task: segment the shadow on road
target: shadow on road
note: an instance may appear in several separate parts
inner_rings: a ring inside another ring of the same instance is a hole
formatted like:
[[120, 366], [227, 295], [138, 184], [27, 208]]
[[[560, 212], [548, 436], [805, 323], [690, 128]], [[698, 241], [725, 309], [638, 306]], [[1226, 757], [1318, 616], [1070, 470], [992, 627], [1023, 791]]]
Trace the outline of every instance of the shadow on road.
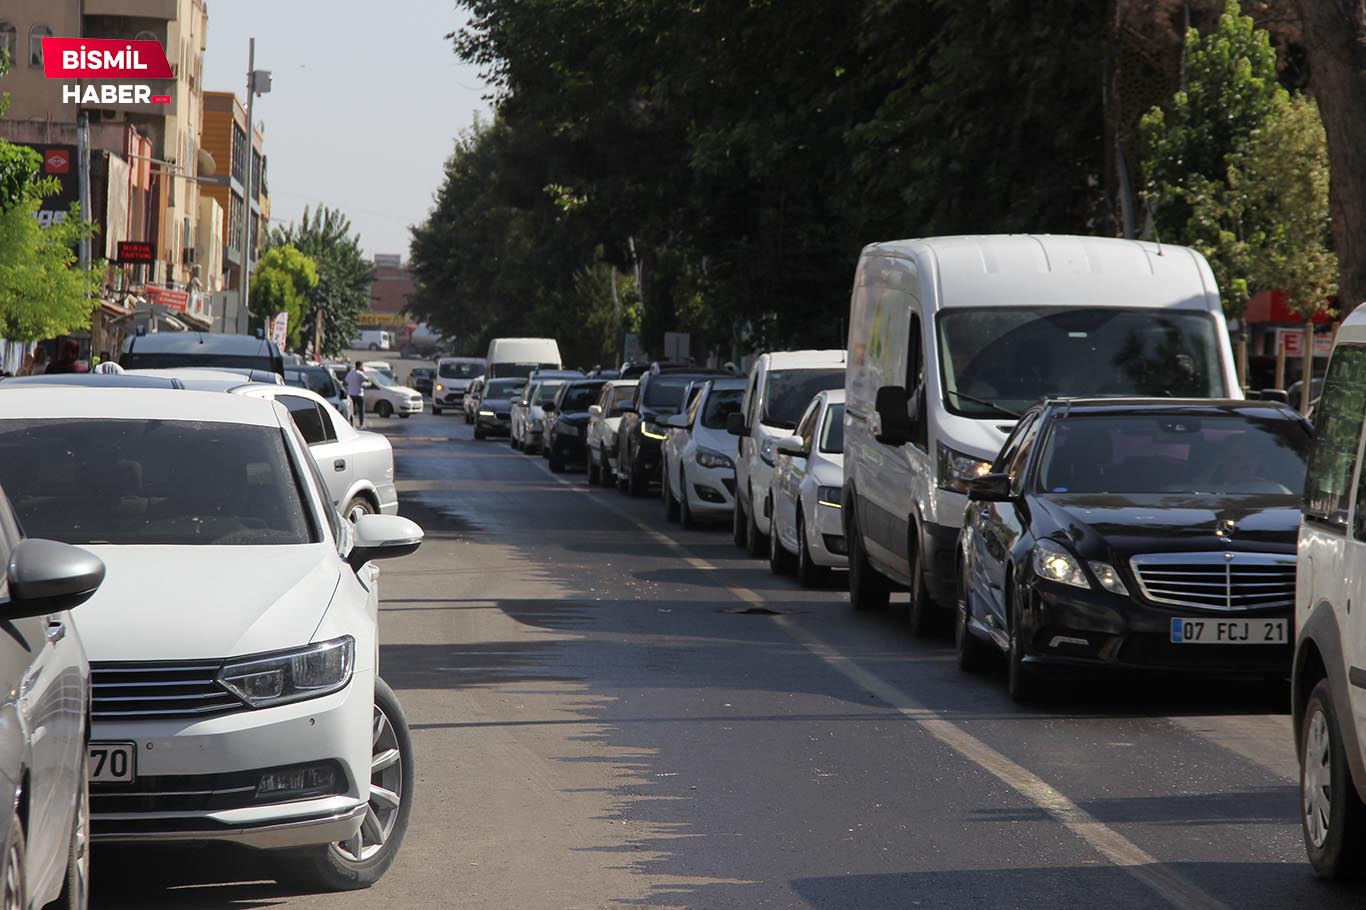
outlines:
[[299, 892], [275, 882], [260, 855], [244, 849], [214, 846], [187, 848], [130, 847], [106, 845], [95, 847], [92, 853], [92, 907], [111, 910], [140, 910], [144, 908], [176, 908], [180, 910], [246, 910], [284, 905]]

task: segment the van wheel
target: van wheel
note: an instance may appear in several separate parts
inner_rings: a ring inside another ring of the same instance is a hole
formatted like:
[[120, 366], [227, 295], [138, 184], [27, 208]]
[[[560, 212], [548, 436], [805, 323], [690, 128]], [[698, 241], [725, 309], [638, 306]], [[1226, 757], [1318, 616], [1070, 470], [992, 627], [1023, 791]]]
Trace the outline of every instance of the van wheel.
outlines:
[[850, 528], [851, 532], [848, 536], [849, 560], [849, 588], [851, 604], [857, 609], [868, 611], [883, 610], [888, 606], [890, 595], [890, 584], [887, 579], [875, 570], [870, 563], [864, 550], [860, 531], [856, 521], [851, 521]]
[[433, 416], [440, 416], [443, 412], [442, 408], [437, 405], [434, 402], [432, 406], [431, 412]]
[[1338, 718], [1328, 680], [1319, 681], [1311, 691], [1304, 716], [1301, 739], [1301, 805], [1302, 829], [1308, 857], [1317, 875], [1329, 879], [1352, 877], [1359, 872], [1359, 861], [1366, 824], [1366, 809], [1357, 795], [1348, 766]]
[[767, 543], [766, 536], [759, 531], [754, 516], [754, 502], [751, 490], [750, 503], [751, 508], [747, 512], [745, 547], [750, 556], [761, 557], [765, 554]]
[[368, 349], [372, 351], [378, 351], [380, 348], [378, 344], [373, 342], [368, 345]]
[[926, 637], [937, 631], [940, 609], [928, 595], [924, 579], [923, 551], [915, 537], [917, 533], [914, 525], [911, 526], [913, 557], [911, 564], [911, 582], [907, 615], [910, 631], [915, 637]]

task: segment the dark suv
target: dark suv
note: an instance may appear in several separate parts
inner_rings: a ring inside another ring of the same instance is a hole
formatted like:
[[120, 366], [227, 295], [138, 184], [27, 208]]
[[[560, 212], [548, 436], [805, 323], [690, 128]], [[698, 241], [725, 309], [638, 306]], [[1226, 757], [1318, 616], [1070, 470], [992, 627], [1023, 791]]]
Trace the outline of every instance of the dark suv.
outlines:
[[618, 433], [617, 481], [619, 489], [633, 496], [645, 495], [651, 482], [658, 481], [661, 443], [667, 436], [667, 431], [657, 421], [681, 412], [688, 386], [695, 381], [733, 374], [726, 370], [655, 364], [640, 377], [634, 400], [623, 412]]

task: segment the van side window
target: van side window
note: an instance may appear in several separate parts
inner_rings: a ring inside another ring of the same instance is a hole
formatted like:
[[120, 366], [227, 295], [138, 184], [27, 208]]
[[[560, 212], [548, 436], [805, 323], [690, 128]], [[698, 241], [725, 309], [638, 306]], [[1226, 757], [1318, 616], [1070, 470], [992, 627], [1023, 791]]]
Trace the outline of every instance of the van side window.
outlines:
[[1350, 501], [1350, 486], [1356, 464], [1362, 426], [1362, 415], [1366, 405], [1366, 346], [1341, 344], [1333, 353], [1327, 372], [1324, 389], [1315, 417], [1315, 438], [1308, 462], [1303, 511], [1306, 519], [1345, 529]]
[[927, 402], [927, 393], [925, 389], [925, 377], [921, 320], [918, 312], [911, 310], [909, 314], [909, 322], [906, 359], [907, 363], [906, 390], [912, 402], [919, 400], [921, 411], [920, 418], [913, 426], [912, 444], [924, 451], [928, 448], [928, 415], [924, 413]]

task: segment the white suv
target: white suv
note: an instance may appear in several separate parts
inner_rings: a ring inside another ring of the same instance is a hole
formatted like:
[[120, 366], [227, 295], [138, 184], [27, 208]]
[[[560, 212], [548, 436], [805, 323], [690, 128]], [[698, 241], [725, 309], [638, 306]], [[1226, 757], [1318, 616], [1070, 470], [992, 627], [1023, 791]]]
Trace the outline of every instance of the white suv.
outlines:
[[1307, 469], [1303, 519], [1299, 536], [1295, 626], [1297, 633], [1292, 681], [1292, 707], [1301, 772], [1302, 826], [1309, 859], [1318, 875], [1332, 879], [1358, 871], [1366, 849], [1366, 483], [1361, 470], [1366, 380], [1366, 308], [1352, 313], [1338, 332], [1320, 402], [1314, 414], [1316, 434]]

